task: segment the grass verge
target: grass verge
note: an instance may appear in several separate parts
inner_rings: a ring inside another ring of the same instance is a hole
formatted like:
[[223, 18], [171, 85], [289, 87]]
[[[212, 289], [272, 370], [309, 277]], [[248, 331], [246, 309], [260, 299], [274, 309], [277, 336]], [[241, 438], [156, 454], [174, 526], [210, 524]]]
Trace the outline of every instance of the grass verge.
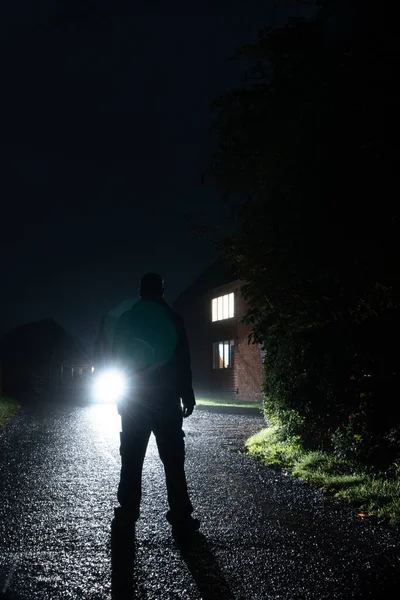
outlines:
[[262, 403], [244, 402], [227, 401], [223, 400], [206, 399], [201, 398], [196, 400], [196, 404], [200, 405], [209, 406], [221, 406], [243, 408], [249, 408], [262, 409]]
[[391, 478], [384, 473], [371, 475], [362, 466], [337, 457], [330, 453], [315, 451], [306, 451], [302, 446], [300, 438], [284, 439], [280, 427], [276, 425], [263, 430], [252, 436], [246, 441], [246, 448], [249, 454], [267, 466], [282, 469], [303, 480], [322, 491], [329, 493], [354, 505], [365, 515], [378, 517], [392, 524], [400, 524], [400, 470], [399, 465], [395, 464]]
[[0, 429], [16, 414], [20, 407], [14, 400], [0, 396]]

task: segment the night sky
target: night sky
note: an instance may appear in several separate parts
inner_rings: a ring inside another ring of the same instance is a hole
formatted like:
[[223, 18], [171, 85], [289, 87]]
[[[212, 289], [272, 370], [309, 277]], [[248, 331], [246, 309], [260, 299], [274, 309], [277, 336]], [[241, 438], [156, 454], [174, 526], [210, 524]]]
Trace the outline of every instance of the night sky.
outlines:
[[213, 245], [195, 237], [184, 215], [205, 212], [224, 228], [224, 212], [215, 189], [201, 184], [201, 174], [208, 162], [213, 143], [208, 130], [213, 119], [209, 104], [217, 95], [239, 84], [244, 67], [229, 59], [242, 44], [255, 40], [260, 27], [284, 24], [288, 17], [306, 13], [310, 7], [290, 1], [274, 2], [252, 0], [171, 2], [106, 0], [20, 0], [2, 5], [0, 22], [1, 52], [1, 78], [0, 277], [1, 299], [0, 334], [20, 323], [51, 317], [81, 339], [90, 348], [102, 315], [126, 298], [135, 295], [140, 274], [149, 270], [161, 271], [166, 281], [166, 297], [170, 302], [215, 258]]

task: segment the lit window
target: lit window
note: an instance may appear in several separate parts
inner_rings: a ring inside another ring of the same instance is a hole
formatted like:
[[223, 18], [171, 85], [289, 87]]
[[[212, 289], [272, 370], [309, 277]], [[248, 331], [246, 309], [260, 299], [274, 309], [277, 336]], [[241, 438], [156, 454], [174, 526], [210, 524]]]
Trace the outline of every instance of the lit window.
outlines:
[[233, 360], [234, 340], [218, 342], [213, 344], [213, 369], [217, 369], [232, 368], [233, 364]]
[[234, 317], [234, 293], [230, 293], [220, 297], [212, 299], [212, 320], [213, 322], [230, 318]]
[[235, 317], [234, 316], [234, 293], [230, 293], [228, 297], [229, 297], [229, 318]]
[[216, 298], [212, 300], [212, 322], [217, 321], [218, 310], [217, 307], [217, 298]]
[[219, 320], [223, 319], [223, 297], [219, 297], [217, 300], [217, 320]]

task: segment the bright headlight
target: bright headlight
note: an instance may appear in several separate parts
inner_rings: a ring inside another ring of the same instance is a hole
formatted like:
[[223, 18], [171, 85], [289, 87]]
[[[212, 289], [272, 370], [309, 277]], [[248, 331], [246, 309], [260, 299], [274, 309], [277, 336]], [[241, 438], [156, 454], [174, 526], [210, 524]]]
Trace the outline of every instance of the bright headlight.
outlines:
[[124, 375], [121, 371], [114, 369], [116, 370], [109, 370], [99, 374], [94, 383], [94, 396], [97, 401], [104, 403], [114, 403], [120, 400], [126, 392], [127, 388], [127, 383]]

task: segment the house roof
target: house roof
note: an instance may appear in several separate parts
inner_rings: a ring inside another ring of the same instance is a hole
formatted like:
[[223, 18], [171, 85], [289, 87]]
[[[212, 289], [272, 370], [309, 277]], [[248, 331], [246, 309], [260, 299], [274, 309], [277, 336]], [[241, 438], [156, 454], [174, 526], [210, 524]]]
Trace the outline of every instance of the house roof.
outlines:
[[0, 338], [0, 356], [3, 360], [10, 361], [19, 361], [28, 364], [40, 364], [49, 363], [52, 361], [67, 364], [85, 364], [88, 357], [83, 347], [78, 340], [64, 330], [64, 328], [51, 319], [47, 319], [26, 324], [14, 328]]
[[220, 259], [210, 265], [185, 291], [180, 294], [173, 304], [173, 308], [177, 310], [191, 298], [194, 296], [199, 296], [217, 287], [236, 281], [237, 277], [233, 274], [233, 269], [228, 266]]

